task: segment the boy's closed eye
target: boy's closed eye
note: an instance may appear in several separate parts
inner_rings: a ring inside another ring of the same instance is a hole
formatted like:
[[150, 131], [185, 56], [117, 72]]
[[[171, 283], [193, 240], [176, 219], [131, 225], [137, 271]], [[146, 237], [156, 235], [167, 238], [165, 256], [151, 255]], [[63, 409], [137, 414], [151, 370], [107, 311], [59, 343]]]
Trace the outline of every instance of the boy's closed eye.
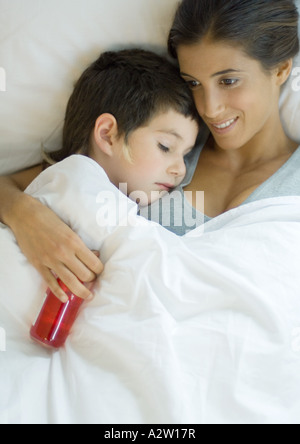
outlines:
[[159, 142], [158, 146], [162, 151], [166, 153], [170, 152], [170, 148], [160, 143]]
[[[166, 146], [166, 145], [159, 143], [158, 144], [159, 149], [165, 153], [170, 153], [172, 150], [172, 148]], [[183, 153], [183, 157], [187, 156], [189, 154], [193, 151], [194, 147], [195, 146], [193, 146], [189, 148]]]

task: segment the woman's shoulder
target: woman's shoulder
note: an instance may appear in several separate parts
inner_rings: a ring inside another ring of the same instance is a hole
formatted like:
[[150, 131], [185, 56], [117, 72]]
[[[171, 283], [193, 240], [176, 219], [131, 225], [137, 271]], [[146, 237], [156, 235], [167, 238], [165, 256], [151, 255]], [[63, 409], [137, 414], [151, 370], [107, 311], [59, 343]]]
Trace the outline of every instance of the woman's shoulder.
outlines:
[[251, 194], [245, 203], [265, 198], [281, 197], [288, 196], [300, 196], [300, 145], [285, 163], [275, 173]]

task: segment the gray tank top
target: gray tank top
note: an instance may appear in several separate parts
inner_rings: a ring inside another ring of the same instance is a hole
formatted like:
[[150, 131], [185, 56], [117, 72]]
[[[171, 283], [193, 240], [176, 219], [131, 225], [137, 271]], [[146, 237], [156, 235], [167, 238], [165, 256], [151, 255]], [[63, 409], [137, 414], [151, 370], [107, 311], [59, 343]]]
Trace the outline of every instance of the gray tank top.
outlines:
[[[197, 207], [203, 208], [203, 212], [197, 210], [190, 204], [185, 195], [184, 188], [190, 184], [193, 178], [202, 151], [209, 137], [209, 132], [206, 127], [199, 136], [197, 145], [191, 153], [185, 159], [187, 170], [186, 176], [182, 184], [164, 197], [147, 207], [140, 208], [140, 215], [150, 220], [157, 222], [167, 229], [180, 236], [182, 236], [212, 219], [205, 214], [204, 205], [204, 193], [199, 191], [197, 195], [198, 202]], [[242, 205], [267, 198], [287, 196], [300, 196], [300, 146], [289, 159], [278, 171], [262, 184], [244, 201]]]

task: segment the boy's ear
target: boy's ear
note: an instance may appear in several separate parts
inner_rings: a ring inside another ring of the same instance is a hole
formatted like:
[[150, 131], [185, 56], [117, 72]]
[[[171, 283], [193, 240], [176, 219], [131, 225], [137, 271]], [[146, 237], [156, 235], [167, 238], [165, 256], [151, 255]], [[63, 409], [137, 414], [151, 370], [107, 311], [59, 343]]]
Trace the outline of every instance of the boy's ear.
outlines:
[[282, 86], [288, 79], [291, 73], [293, 65], [293, 59], [290, 59], [286, 61], [281, 63], [276, 69], [276, 78], [278, 86]]
[[113, 144], [118, 135], [118, 127], [117, 122], [115, 118], [112, 114], [107, 113], [99, 116], [95, 123], [94, 132], [94, 140], [96, 144], [101, 150], [104, 153], [109, 156], [113, 156]]

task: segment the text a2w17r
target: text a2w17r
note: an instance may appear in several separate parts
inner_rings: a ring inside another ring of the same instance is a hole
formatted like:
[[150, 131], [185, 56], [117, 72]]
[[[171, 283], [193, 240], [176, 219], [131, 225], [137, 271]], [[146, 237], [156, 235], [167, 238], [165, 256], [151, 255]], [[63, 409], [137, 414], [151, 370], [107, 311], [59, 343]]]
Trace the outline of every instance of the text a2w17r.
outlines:
[[152, 439], [173, 439], [177, 440], [182, 439], [196, 439], [196, 430], [191, 428], [180, 428], [175, 429], [171, 428], [151, 428], [151, 426], [140, 426], [139, 428], [128, 430], [121, 430], [115, 427], [105, 431], [104, 436], [105, 439], [122, 439], [127, 440], [133, 442], [137, 442]]
[[186, 439], [196, 439], [196, 433], [195, 429], [167, 429], [169, 428], [163, 429], [158, 429], [160, 428], [156, 429], [151, 429], [148, 434], [147, 437], [148, 438], [163, 439], [161, 438]]

